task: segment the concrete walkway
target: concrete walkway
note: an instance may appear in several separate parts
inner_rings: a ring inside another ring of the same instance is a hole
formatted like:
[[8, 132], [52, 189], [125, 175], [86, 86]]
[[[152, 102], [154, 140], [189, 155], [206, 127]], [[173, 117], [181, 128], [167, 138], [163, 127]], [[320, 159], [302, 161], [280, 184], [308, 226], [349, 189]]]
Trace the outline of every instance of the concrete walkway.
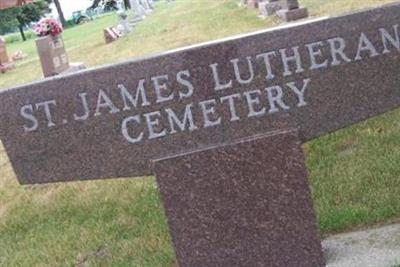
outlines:
[[400, 224], [392, 224], [394, 225], [385, 226], [377, 228], [354, 232], [336, 235], [329, 237], [322, 242], [323, 247], [326, 259], [327, 259], [327, 267], [389, 267], [400, 266]]

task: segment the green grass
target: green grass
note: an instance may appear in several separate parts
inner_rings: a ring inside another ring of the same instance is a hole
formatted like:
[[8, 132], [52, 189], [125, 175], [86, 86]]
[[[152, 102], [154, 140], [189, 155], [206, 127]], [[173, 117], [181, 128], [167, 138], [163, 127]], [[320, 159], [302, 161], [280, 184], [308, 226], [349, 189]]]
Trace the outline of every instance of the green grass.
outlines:
[[[163, 266], [171, 267], [176, 265], [158, 193], [153, 177], [102, 181], [78, 182], [37, 186], [19, 186], [5, 153], [1, 147], [0, 155], [0, 266], [135, 266], [146, 267]], [[400, 111], [396, 110], [354, 126], [320, 138], [304, 145], [312, 193], [321, 231], [325, 234], [400, 218], [400, 148]], [[127, 58], [259, 29], [278, 24], [279, 20], [273, 17], [265, 20], [258, 19], [254, 10], [236, 6], [236, 0], [212, 0], [208, 1], [178, 0], [168, 7], [165, 3], [159, 3], [156, 10], [127, 37], [105, 46], [102, 34], [102, 28], [117, 23], [114, 15], [108, 15], [88, 24], [66, 30], [63, 36], [71, 61], [84, 61], [88, 67], [125, 60]], [[7, 87], [35, 80], [42, 76], [33, 40], [7, 45], [10, 52], [21, 50], [28, 54], [27, 58], [18, 63], [15, 70], [0, 76], [0, 87]], [[312, 16], [332, 15], [358, 8], [377, 5], [393, 1], [387, 0], [305, 0], [301, 2], [309, 8]]]

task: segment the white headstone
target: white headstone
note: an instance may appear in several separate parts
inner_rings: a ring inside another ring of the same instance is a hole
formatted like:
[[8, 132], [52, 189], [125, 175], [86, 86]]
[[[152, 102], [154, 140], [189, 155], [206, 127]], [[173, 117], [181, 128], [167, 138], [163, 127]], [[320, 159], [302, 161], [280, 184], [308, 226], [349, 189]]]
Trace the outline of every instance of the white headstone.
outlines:
[[139, 0], [130, 0], [131, 9], [133, 13], [132, 23], [133, 22], [137, 22], [144, 19], [145, 17], [145, 13], [144, 8], [140, 5]]
[[128, 17], [124, 10], [120, 10], [117, 12], [118, 24], [117, 29], [119, 29], [124, 35], [129, 33], [132, 30], [128, 20]]
[[148, 13], [152, 12], [152, 9], [148, 1], [149, 0], [140, 0], [140, 2], [144, 9], [146, 13]]

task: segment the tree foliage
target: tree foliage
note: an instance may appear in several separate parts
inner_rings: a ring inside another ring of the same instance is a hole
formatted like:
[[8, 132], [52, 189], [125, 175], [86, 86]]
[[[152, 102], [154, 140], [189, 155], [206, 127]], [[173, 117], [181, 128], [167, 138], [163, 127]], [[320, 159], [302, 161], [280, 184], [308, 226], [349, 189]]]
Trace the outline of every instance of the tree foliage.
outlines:
[[[49, 1], [36, 1], [32, 3], [21, 6], [15, 7], [3, 10], [0, 10], [0, 34], [5, 34], [9, 32], [14, 31], [19, 27], [20, 31], [27, 25], [28, 25], [32, 22], [38, 21], [43, 16], [50, 11], [48, 4]], [[21, 33], [23, 36], [23, 31]]]

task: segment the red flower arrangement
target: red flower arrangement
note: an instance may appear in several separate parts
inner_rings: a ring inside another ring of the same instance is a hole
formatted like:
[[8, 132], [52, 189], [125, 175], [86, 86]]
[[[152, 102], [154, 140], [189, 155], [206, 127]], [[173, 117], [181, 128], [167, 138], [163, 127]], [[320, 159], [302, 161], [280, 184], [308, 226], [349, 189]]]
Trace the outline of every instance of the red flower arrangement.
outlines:
[[51, 18], [42, 18], [34, 27], [34, 31], [36, 35], [41, 37], [44, 36], [50, 35], [54, 37], [58, 36], [59, 35], [63, 32], [63, 29], [61, 25], [55, 19]]

